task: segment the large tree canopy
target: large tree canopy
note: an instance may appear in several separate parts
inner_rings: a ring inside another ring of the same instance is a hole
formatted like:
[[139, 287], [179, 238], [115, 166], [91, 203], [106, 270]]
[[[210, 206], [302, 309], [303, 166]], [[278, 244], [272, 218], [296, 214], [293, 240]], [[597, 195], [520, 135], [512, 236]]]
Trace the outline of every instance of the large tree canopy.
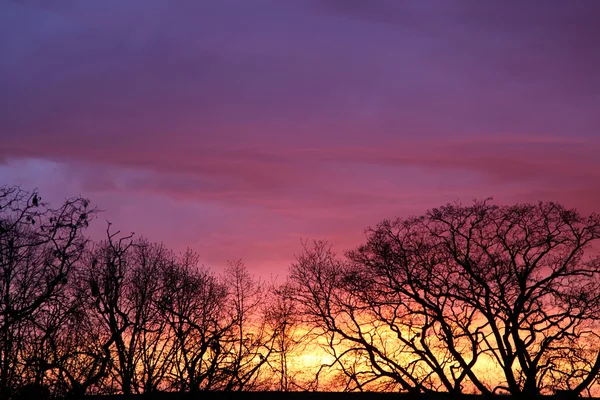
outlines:
[[317, 242], [306, 250], [292, 267], [291, 275], [305, 314], [329, 336], [336, 361], [349, 383], [358, 388], [378, 381], [407, 390], [420, 391], [441, 390], [454, 392], [473, 391], [485, 393], [504, 391], [514, 394], [535, 394], [561, 389], [579, 393], [593, 386], [600, 369], [600, 352], [598, 318], [600, 314], [600, 258], [593, 253], [593, 243], [600, 238], [600, 217], [596, 214], [586, 217], [555, 203], [523, 204], [497, 207], [488, 200], [467, 206], [452, 204], [429, 211], [422, 216], [383, 222], [367, 232], [367, 242], [342, 259], [335, 256], [325, 242]]

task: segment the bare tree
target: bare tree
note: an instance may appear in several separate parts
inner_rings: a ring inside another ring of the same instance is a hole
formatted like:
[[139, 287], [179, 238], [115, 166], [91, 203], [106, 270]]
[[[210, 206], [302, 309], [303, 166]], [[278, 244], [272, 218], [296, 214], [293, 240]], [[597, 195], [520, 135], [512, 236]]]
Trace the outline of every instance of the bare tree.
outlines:
[[377, 308], [374, 313], [363, 302], [364, 293], [360, 293], [359, 285], [364, 284], [354, 277], [356, 273], [348, 262], [336, 256], [327, 242], [319, 241], [308, 247], [292, 266], [290, 278], [294, 285], [295, 298], [302, 310], [304, 323], [312, 327], [321, 337], [326, 338], [329, 353], [333, 361], [323, 365], [317, 373], [317, 380], [325, 367], [336, 367], [342, 380], [337, 383], [338, 387], [347, 390], [360, 390], [376, 384], [389, 388], [411, 391], [424, 390], [429, 374], [419, 374], [422, 362], [410, 347], [416, 334], [401, 335], [396, 343], [391, 343], [394, 339], [394, 329], [400, 332], [399, 324], [410, 324], [410, 319], [417, 320], [407, 313], [395, 316], [391, 330], [386, 328], [385, 324], [376, 319]]
[[[202, 290], [202, 273], [191, 266], [195, 257], [191, 252], [179, 258], [162, 245], [150, 243], [143, 239], [134, 240], [131, 236], [119, 237], [118, 232], [111, 233], [109, 224], [108, 239], [92, 247], [78, 269], [74, 297], [79, 308], [70, 314], [74, 324], [66, 323], [57, 338], [64, 344], [56, 348], [55, 361], [52, 365], [60, 379], [64, 392], [80, 395], [87, 393], [146, 393], [173, 388], [174, 378], [185, 365], [180, 355], [187, 356], [194, 352], [190, 343], [198, 339], [184, 334], [180, 338], [185, 343], [182, 349], [175, 324], [188, 313], [194, 313], [193, 302], [212, 304], [210, 294]], [[208, 318], [219, 318], [218, 309], [211, 307], [206, 310]], [[191, 390], [189, 385], [182, 390]]]
[[[435, 306], [428, 306], [428, 315], [447, 327], [440, 337], [446, 349], [452, 352], [460, 367], [481, 392], [485, 391], [478, 376], [461, 362], [464, 352], [456, 341], [469, 342], [473, 361], [479, 355], [489, 358], [502, 372], [505, 382], [493, 388], [516, 394], [537, 394], [551, 389], [557, 383], [546, 379], [547, 375], [572, 374], [571, 363], [578, 356], [572, 340], [584, 340], [592, 334], [600, 308], [600, 262], [588, 253], [590, 244], [600, 238], [600, 218], [596, 215], [584, 217], [555, 203], [527, 204], [501, 207], [485, 202], [475, 202], [472, 206], [450, 205], [429, 211], [425, 216], [383, 223], [369, 232], [367, 244], [349, 255], [351, 259], [368, 270], [370, 274], [396, 290], [408, 294], [412, 301], [450, 304], [446, 312], [438, 313]], [[577, 373], [580, 378], [577, 382], [571, 377], [569, 386], [559, 387], [579, 393], [591, 384], [598, 372], [600, 359], [595, 355], [585, 374]]]
[[15, 187], [1, 186], [0, 191], [0, 397], [7, 397], [17, 386], [28, 383], [43, 384], [44, 372], [47, 367], [42, 355], [33, 356], [30, 352], [38, 346], [40, 340], [45, 340], [45, 333], [41, 327], [54, 317], [57, 300], [62, 294], [67, 285], [74, 266], [80, 258], [87, 241], [82, 233], [96, 210], [89, 208], [89, 202], [81, 198], [67, 199], [60, 208], [52, 208], [43, 202], [37, 191], [30, 193]]
[[106, 375], [111, 362], [110, 349], [114, 341], [111, 336], [103, 328], [102, 324], [96, 319], [97, 315], [89, 310], [89, 288], [87, 280], [83, 286], [76, 270], [70, 280], [68, 288], [58, 302], [51, 308], [52, 312], [38, 324], [40, 330], [43, 334], [43, 340], [38, 343], [36, 348], [27, 350], [28, 354], [40, 360], [40, 364], [44, 366], [46, 381], [54, 396], [63, 397], [71, 396], [78, 398], [91, 391], [99, 392], [99, 384]]
[[157, 304], [170, 330], [170, 345], [172, 349], [172, 367], [166, 375], [169, 389], [184, 392], [196, 392], [215, 389], [222, 382], [218, 367], [223, 357], [221, 342], [224, 335], [231, 327], [231, 323], [224, 323], [225, 305], [227, 294], [226, 288], [206, 269], [198, 265], [198, 255], [188, 250], [174, 263], [166, 265], [161, 276], [163, 289]]
[[314, 241], [292, 265], [288, 284], [272, 289], [251, 274], [241, 261], [232, 261], [220, 276], [199, 265], [199, 256], [190, 251], [177, 256], [162, 245], [111, 232], [109, 223], [106, 240], [92, 245], [82, 233], [95, 211], [84, 198], [72, 198], [55, 210], [42, 202], [38, 193], [5, 186], [0, 187], [0, 398], [36, 391], [61, 396], [100, 393], [147, 393], [163, 390], [194, 392], [212, 390], [231, 391], [276, 389], [286, 391], [301, 388], [291, 363], [295, 353], [307, 350], [307, 343], [324, 356], [311, 387], [316, 388], [326, 376], [336, 390], [378, 390], [492, 394], [501, 392], [530, 396], [553, 393], [590, 395], [600, 384], [600, 257], [594, 245], [600, 242], [600, 215], [583, 216], [556, 203], [493, 205], [490, 200], [475, 202], [471, 205], [449, 204], [416, 217], [384, 221], [367, 231], [366, 243], [340, 258], [326, 241]]
[[252, 276], [240, 259], [229, 263], [224, 275], [224, 282], [228, 291], [226, 324], [231, 327], [222, 338], [222, 347], [226, 355], [220, 368], [226, 381], [221, 390], [238, 391], [256, 389], [260, 373], [272, 354], [277, 333], [269, 329], [264, 307], [267, 299], [267, 290], [264, 282]]
[[[131, 266], [128, 254], [134, 243], [131, 235], [122, 237], [118, 236], [120, 232], [111, 233], [109, 224], [107, 230], [107, 239], [93, 248], [82, 273], [84, 281], [87, 285], [87, 307], [90, 313], [95, 313], [95, 318], [105, 331], [104, 335], [111, 342], [110, 351], [111, 355], [108, 373], [118, 386], [111, 389], [115, 392], [120, 391], [127, 395], [132, 394], [135, 367], [133, 360], [135, 350], [130, 345], [132, 340], [136, 340], [137, 332], [131, 332], [138, 329], [131, 320], [132, 305], [127, 296], [127, 283]], [[109, 387], [115, 385], [111, 383]]]
[[83, 287], [87, 286], [89, 312], [96, 313], [95, 318], [105, 330], [103, 347], [109, 346], [111, 355], [109, 373], [118, 386], [118, 390], [127, 395], [133, 393], [147, 393], [158, 390], [164, 383], [165, 376], [171, 367], [173, 350], [169, 339], [169, 324], [160, 306], [161, 296], [171, 288], [164, 286], [163, 274], [176, 262], [174, 254], [162, 245], [151, 243], [143, 239], [133, 240], [132, 236], [117, 237], [118, 233], [110, 233], [110, 224], [106, 241], [99, 244], [91, 253], [83, 275]]
[[[310, 328], [303, 325], [299, 315], [298, 305], [294, 299], [291, 285], [287, 283], [271, 288], [271, 299], [265, 304], [268, 329], [274, 336], [272, 355], [268, 362], [273, 372], [278, 379], [278, 383], [268, 388], [284, 392], [304, 388], [302, 383], [298, 381], [297, 376], [300, 371], [291, 364], [305, 350], [311, 334]], [[273, 380], [273, 376], [269, 375], [269, 379]]]
[[134, 379], [134, 386], [137, 392], [150, 393], [162, 388], [166, 374], [172, 367], [172, 361], [173, 349], [171, 345], [168, 323], [161, 311], [158, 304], [164, 291], [170, 289], [164, 286], [160, 275], [176, 261], [174, 254], [162, 245], [150, 243], [144, 240], [136, 241], [131, 256], [133, 266], [130, 271], [128, 282], [127, 296], [132, 305], [131, 314], [132, 326], [136, 327], [131, 331], [130, 347], [133, 351]]
[[[500, 207], [486, 201], [467, 206], [457, 204], [431, 210], [423, 216], [384, 222], [367, 231], [367, 243], [348, 254], [347, 261], [334, 257], [325, 243], [318, 243], [299, 258], [291, 270], [305, 312], [329, 337], [339, 366], [357, 388], [373, 379], [394, 380], [403, 390], [460, 392], [472, 390], [483, 393], [505, 390], [513, 394], [537, 394], [559, 389], [577, 394], [589, 388], [596, 380], [600, 367], [600, 359], [596, 339], [600, 300], [600, 261], [590, 250], [590, 244], [600, 238], [600, 216], [584, 217], [555, 203], [528, 204]], [[366, 359], [366, 365], [350, 369], [341, 360], [349, 353], [352, 360]], [[482, 371], [486, 365], [498, 374], [500, 382], [490, 382]]]

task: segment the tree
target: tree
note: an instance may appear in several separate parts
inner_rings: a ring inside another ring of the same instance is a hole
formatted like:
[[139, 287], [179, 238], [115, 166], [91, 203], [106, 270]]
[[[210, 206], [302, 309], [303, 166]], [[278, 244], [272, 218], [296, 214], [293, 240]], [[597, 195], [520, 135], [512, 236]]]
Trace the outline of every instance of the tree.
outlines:
[[132, 266], [128, 279], [127, 297], [131, 303], [131, 316], [132, 326], [130, 347], [133, 351], [132, 363], [134, 367], [133, 383], [138, 393], [150, 393], [160, 390], [164, 384], [164, 378], [173, 366], [172, 361], [173, 350], [170, 340], [170, 334], [167, 321], [162, 313], [158, 304], [164, 292], [170, 290], [161, 279], [161, 274], [176, 262], [175, 255], [160, 244], [150, 243], [145, 240], [140, 240], [135, 243], [130, 254]]
[[164, 246], [111, 231], [109, 222], [106, 240], [97, 243], [89, 242], [82, 233], [95, 211], [84, 198], [68, 199], [60, 209], [50, 209], [36, 192], [28, 193], [16, 187], [0, 187], [0, 398], [38, 391], [56, 396], [81, 396], [86, 394], [147, 393], [166, 389], [184, 391], [256, 389], [263, 377], [261, 373], [273, 350], [277, 331], [270, 330], [267, 323], [265, 303], [267, 296], [265, 285], [251, 275], [240, 261], [231, 263], [224, 274], [217, 276], [198, 264], [198, 256], [190, 250], [178, 257]]
[[54, 397], [71, 397], [78, 398], [91, 392], [99, 392], [112, 363], [111, 350], [114, 340], [104, 328], [96, 313], [90, 307], [89, 281], [81, 277], [85, 271], [81, 267], [84, 262], [78, 264], [71, 277], [67, 288], [53, 305], [51, 313], [37, 324], [45, 339], [38, 343], [32, 342], [38, 346], [25, 352], [35, 357], [45, 366], [46, 383]]
[[90, 208], [87, 200], [79, 197], [66, 200], [60, 208], [53, 208], [43, 202], [37, 191], [29, 193], [17, 187], [1, 186], [0, 191], [0, 397], [7, 397], [20, 385], [31, 383], [42, 385], [48, 366], [42, 355], [33, 352], [42, 348], [47, 336], [43, 328], [54, 318], [59, 318], [56, 307], [68, 284], [74, 267], [80, 258], [88, 241], [82, 233], [97, 210]]
[[181, 392], [198, 392], [204, 390], [215, 390], [223, 381], [218, 367], [223, 358], [222, 339], [227, 331], [231, 328], [231, 323], [224, 320], [227, 290], [210, 271], [198, 265], [198, 255], [188, 250], [174, 263], [166, 265], [161, 274], [163, 288], [157, 301], [157, 305], [170, 330], [169, 343], [171, 347], [171, 361], [172, 367], [166, 375], [167, 384], [169, 389]]
[[[600, 351], [595, 347], [600, 311], [600, 259], [592, 253], [591, 244], [600, 238], [600, 217], [596, 214], [586, 217], [555, 203], [523, 204], [508, 206], [493, 206], [488, 200], [468, 206], [453, 204], [429, 211], [423, 216], [385, 221], [367, 232], [367, 243], [348, 253], [346, 260], [335, 260], [322, 244], [305, 253], [291, 270], [307, 313], [325, 329], [341, 338], [354, 352], [367, 356], [369, 374], [361, 375], [362, 380], [389, 378], [406, 390], [441, 390], [455, 392], [470, 390], [486, 393], [503, 390], [515, 395], [544, 393], [557, 389], [580, 393], [594, 383], [600, 369]], [[498, 374], [499, 383], [490, 382], [482, 371], [486, 365]], [[360, 383], [356, 371], [353, 378]]]
[[134, 349], [132, 345], [137, 338], [138, 327], [134, 325], [131, 316], [133, 306], [127, 295], [128, 283], [131, 266], [129, 252], [133, 245], [132, 235], [119, 237], [119, 232], [110, 233], [110, 222], [107, 229], [107, 239], [103, 242], [96, 244], [91, 248], [86, 261], [82, 266], [81, 279], [82, 296], [86, 302], [86, 308], [103, 331], [101, 337], [103, 341], [110, 343], [109, 373], [118, 386], [112, 389], [128, 395], [132, 393], [135, 367], [133, 360]]
[[[398, 326], [406, 318], [411, 318], [408, 314], [400, 315], [392, 321], [392, 326], [389, 330], [372, 316], [379, 310], [370, 311], [367, 304], [362, 304], [361, 292], [365, 289], [358, 287], [363, 284], [357, 279], [350, 263], [336, 256], [326, 241], [315, 241], [311, 247], [305, 246], [305, 250], [292, 265], [290, 277], [294, 290], [294, 297], [302, 313], [302, 320], [312, 328], [316, 335], [326, 339], [326, 348], [333, 361], [322, 365], [317, 372], [316, 381], [326, 367], [335, 367], [339, 375], [336, 384], [336, 389], [350, 390], [381, 389], [412, 391], [424, 390], [428, 376], [419, 374], [419, 360], [410, 349], [398, 342], [392, 344], [394, 329], [400, 331]], [[409, 344], [414, 336], [408, 339]]]
[[[264, 305], [268, 331], [273, 334], [272, 355], [268, 361], [274, 375], [280, 379], [277, 385], [270, 386], [270, 390], [277, 390], [283, 392], [291, 391], [295, 389], [302, 388], [301, 383], [297, 381], [298, 368], [293, 368], [293, 359], [301, 353], [306, 350], [306, 345], [310, 338], [311, 331], [305, 327], [299, 317], [298, 305], [294, 299], [292, 286], [288, 283], [271, 288], [269, 301]], [[269, 376], [271, 381], [275, 376]]]
[[241, 260], [229, 262], [223, 278], [228, 293], [226, 306], [227, 312], [225, 322], [229, 327], [222, 339], [222, 348], [226, 356], [220, 368], [226, 380], [220, 389], [228, 391], [238, 391], [256, 389], [261, 371], [266, 365], [273, 352], [277, 332], [269, 329], [265, 308], [268, 293], [263, 282], [251, 275]]
[[92, 249], [80, 275], [82, 297], [87, 305], [87, 311], [102, 329], [104, 333], [96, 338], [100, 340], [99, 347], [110, 351], [110, 360], [108, 372], [118, 385], [117, 390], [127, 395], [134, 393], [148, 393], [158, 390], [171, 366], [172, 350], [168, 335], [168, 322], [161, 310], [159, 303], [164, 293], [170, 289], [161, 278], [165, 272], [176, 262], [174, 254], [162, 245], [149, 242], [143, 239], [134, 240], [131, 235], [118, 238], [119, 232], [110, 233], [110, 223], [106, 240]]

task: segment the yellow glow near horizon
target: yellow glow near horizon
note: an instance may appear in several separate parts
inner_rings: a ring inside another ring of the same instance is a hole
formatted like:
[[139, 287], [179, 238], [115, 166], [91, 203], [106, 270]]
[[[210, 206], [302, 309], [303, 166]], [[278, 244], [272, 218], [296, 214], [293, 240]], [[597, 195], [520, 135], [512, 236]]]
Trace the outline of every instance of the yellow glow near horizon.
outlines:
[[[305, 383], [314, 379], [314, 375], [321, 366], [334, 364], [335, 358], [332, 353], [340, 354], [346, 347], [347, 343], [338, 344], [334, 349], [328, 348], [329, 344], [326, 337], [322, 336], [313, 337], [299, 352], [293, 352], [287, 356], [290, 375]], [[500, 385], [506, 387], [503, 370], [496, 360], [489, 354], [480, 354], [478, 359], [473, 368], [473, 372], [488, 389], [492, 390]], [[320, 389], [339, 390], [344, 388], [340, 386], [339, 376], [341, 371], [339, 365], [334, 365], [330, 368], [324, 368], [321, 372], [319, 379]], [[402, 353], [396, 353], [394, 348], [398, 343], [393, 334], [382, 325], [377, 329], [372, 327], [382, 340], [380, 344], [392, 357], [399, 356], [393, 360], [403, 365]], [[366, 364], [367, 358], [359, 360], [348, 358], [339, 361], [346, 362], [358, 371], [367, 372], [370, 367]], [[463, 383], [463, 391], [467, 393], [477, 393], [475, 385], [467, 379]], [[519, 365], [517, 360], [512, 368], [518, 375]], [[593, 387], [590, 393], [598, 393], [597, 387]], [[551, 394], [552, 389], [546, 389], [547, 394]]]

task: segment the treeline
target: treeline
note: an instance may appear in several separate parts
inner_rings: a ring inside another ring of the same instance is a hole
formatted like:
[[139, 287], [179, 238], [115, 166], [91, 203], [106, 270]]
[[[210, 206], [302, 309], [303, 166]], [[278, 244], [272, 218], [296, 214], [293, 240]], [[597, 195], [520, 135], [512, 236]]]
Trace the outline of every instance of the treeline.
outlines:
[[80, 198], [69, 199], [59, 208], [50, 208], [36, 192], [28, 193], [17, 187], [0, 187], [0, 398], [4, 399], [33, 390], [59, 397], [88, 394], [145, 393], [161, 390], [189, 392], [216, 390], [287, 389], [287, 383], [277, 377], [282, 376], [280, 354], [286, 343], [288, 311], [277, 289], [253, 277], [240, 261], [231, 262], [222, 275], [212, 272], [198, 263], [198, 255], [190, 251], [177, 255], [162, 245], [122, 235], [108, 227], [105, 241], [93, 242], [84, 237], [84, 230], [97, 213], [87, 200]]
[[[201, 266], [192, 250], [178, 255], [161, 245], [115, 231], [109, 223], [105, 240], [93, 243], [83, 233], [98, 211], [85, 199], [73, 197], [56, 209], [44, 203], [38, 193], [7, 186], [0, 187], [0, 399], [34, 391], [57, 397], [97, 394], [218, 391], [330, 389], [352, 391], [366, 390], [531, 395], [556, 393], [594, 394], [600, 369], [600, 259], [592, 246], [600, 237], [600, 217], [596, 214], [586, 217], [552, 202], [498, 207], [485, 200], [466, 207], [456, 203], [428, 211], [424, 216], [383, 222], [368, 231], [366, 244], [339, 257], [325, 241], [309, 243], [291, 266], [288, 281], [282, 285], [267, 284], [251, 275], [240, 261], [231, 262], [222, 274]], [[313, 371], [304, 371], [292, 360], [307, 354], [325, 355]], [[299, 371], [310, 379], [299, 380]]]

